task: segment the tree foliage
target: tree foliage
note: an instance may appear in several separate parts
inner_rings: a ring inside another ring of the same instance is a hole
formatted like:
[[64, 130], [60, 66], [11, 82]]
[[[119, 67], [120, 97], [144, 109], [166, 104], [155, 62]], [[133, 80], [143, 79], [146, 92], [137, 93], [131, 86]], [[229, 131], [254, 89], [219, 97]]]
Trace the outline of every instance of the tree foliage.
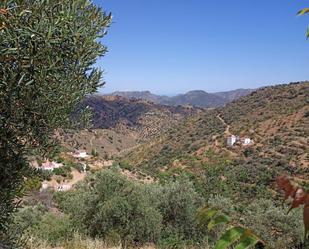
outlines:
[[290, 208], [288, 212], [289, 212], [293, 209], [302, 206], [304, 207], [303, 210], [304, 232], [304, 241], [305, 243], [307, 239], [308, 241], [309, 229], [309, 193], [307, 192], [302, 188], [291, 183], [291, 181], [285, 176], [281, 176], [276, 179], [276, 181], [278, 186], [284, 193], [284, 200], [292, 199], [291, 207]]
[[105, 54], [107, 48], [98, 41], [104, 36], [111, 21], [111, 15], [107, 14], [87, 0], [70, 0], [66, 1], [50, 0], [42, 0], [38, 1], [30, 0], [5, 0], [0, 2], [0, 160], [0, 240], [5, 231], [15, 205], [14, 201], [19, 194], [24, 180], [32, 174], [26, 156], [35, 150], [45, 152], [53, 144], [51, 138], [54, 129], [71, 125], [71, 115], [81, 100], [86, 96], [94, 92], [102, 84], [101, 80], [102, 72], [93, 67], [97, 57]]
[[[228, 248], [233, 245], [235, 249], [245, 249], [252, 248], [259, 243], [263, 245], [263, 243], [260, 238], [253, 233], [253, 232], [246, 228], [236, 225], [230, 224], [229, 227], [219, 239], [215, 245], [215, 249], [224, 249]], [[221, 213], [218, 209], [205, 207], [199, 210], [197, 217], [201, 226], [206, 225], [209, 230], [213, 230], [217, 226], [221, 224], [225, 225], [231, 223], [231, 218], [226, 215]]]
[[199, 234], [198, 228], [195, 217], [196, 212], [198, 208], [202, 203], [202, 199], [195, 191], [192, 184], [187, 180], [166, 183], [165, 185], [153, 184], [146, 185], [130, 181], [116, 170], [104, 170], [88, 177], [84, 182], [79, 185], [75, 191], [64, 193], [57, 193], [55, 198], [61, 210], [72, 218], [76, 232], [94, 237], [99, 237], [108, 240], [110, 234], [115, 234], [119, 236], [124, 243], [151, 243], [155, 242], [167, 244], [173, 239], [175, 244], [181, 244], [187, 241], [197, 241]]
[[[301, 15], [308, 14], [309, 12], [309, 8], [305, 8], [301, 10], [297, 13], [297, 15]], [[307, 34], [307, 38], [309, 38], [309, 27], [307, 30], [306, 36]]]

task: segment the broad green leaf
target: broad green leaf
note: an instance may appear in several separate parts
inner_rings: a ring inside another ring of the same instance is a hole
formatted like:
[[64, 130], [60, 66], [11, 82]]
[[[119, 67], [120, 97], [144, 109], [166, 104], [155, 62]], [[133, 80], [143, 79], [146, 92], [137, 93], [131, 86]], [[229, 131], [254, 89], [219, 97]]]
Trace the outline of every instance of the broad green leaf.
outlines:
[[243, 236], [240, 239], [240, 243], [234, 248], [237, 249], [247, 249], [251, 247], [252, 247], [257, 244], [258, 241], [259, 243], [259, 239], [254, 235], [250, 232], [250, 233], [245, 232]]
[[217, 243], [215, 247], [215, 249], [225, 249], [227, 248], [235, 242], [243, 235], [246, 230], [244, 228], [238, 227], [233, 227], [225, 232], [221, 237]]
[[218, 212], [218, 210], [213, 208], [212, 208], [208, 210], [207, 210], [205, 218], [210, 219], [215, 216]]
[[305, 8], [301, 10], [296, 14], [299, 15], [303, 15], [309, 12], [309, 8]]
[[200, 209], [198, 213], [197, 217], [200, 223], [202, 224], [207, 222], [218, 213], [218, 210], [214, 208], [207, 209], [209, 208], [205, 207], [201, 209]]
[[210, 230], [217, 225], [223, 223], [227, 223], [231, 220], [230, 219], [228, 216], [224, 215], [217, 215], [216, 217], [211, 220], [208, 224], [208, 229]]

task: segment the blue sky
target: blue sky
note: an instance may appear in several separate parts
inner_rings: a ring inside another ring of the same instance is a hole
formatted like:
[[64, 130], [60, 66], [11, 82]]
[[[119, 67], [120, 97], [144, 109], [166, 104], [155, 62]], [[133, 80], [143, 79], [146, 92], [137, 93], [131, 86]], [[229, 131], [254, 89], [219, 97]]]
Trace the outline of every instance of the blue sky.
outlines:
[[297, 17], [296, 12], [303, 7], [309, 7], [309, 1], [293, 0], [124, 0], [95, 0], [104, 10], [112, 12], [114, 19], [108, 34], [102, 41], [107, 46], [109, 51], [106, 56], [98, 60], [97, 66], [105, 70], [104, 77], [107, 85], [99, 91], [105, 93], [117, 90], [149, 90], [158, 94], [175, 94], [185, 92], [189, 90], [200, 89], [210, 92], [227, 90], [239, 88], [254, 88], [266, 85], [305, 80], [309, 80], [309, 43], [306, 39], [305, 34], [309, 20], [309, 16]]

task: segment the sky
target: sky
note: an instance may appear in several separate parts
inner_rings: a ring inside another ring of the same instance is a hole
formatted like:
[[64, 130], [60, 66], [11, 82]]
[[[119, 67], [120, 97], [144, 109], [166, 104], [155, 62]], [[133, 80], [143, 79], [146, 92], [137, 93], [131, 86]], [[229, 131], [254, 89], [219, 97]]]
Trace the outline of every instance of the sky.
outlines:
[[106, 93], [117, 91], [138, 90], [136, 91], [148, 90], [157, 94], [172, 95], [198, 89], [210, 92], [223, 91], [241, 88], [255, 88], [268, 85], [306, 80], [309, 80], [309, 42], [306, 38], [306, 31], [309, 21], [309, 16], [296, 16], [297, 11], [304, 7], [309, 7], [309, 1], [293, 0], [94, 0], [94, 3], [100, 5], [106, 12], [112, 12], [113, 22], [107, 35], [102, 39], [102, 43], [108, 47], [108, 53], [97, 61], [97, 66], [104, 70], [104, 79], [107, 83], [99, 92]]

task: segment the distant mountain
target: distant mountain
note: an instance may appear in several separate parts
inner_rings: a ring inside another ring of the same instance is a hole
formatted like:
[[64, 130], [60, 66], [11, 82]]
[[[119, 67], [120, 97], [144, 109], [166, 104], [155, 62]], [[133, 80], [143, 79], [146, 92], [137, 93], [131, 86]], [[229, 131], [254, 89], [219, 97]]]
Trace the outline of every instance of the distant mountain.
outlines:
[[205, 108], [211, 108], [223, 106], [228, 103], [241, 97], [249, 94], [255, 90], [251, 89], [238, 89], [232, 91], [213, 93], [208, 93], [202, 90], [198, 90], [190, 91], [184, 94], [178, 94], [180, 95], [170, 97], [153, 94], [149, 91], [117, 91], [107, 95], [112, 96], [119, 96], [124, 97], [130, 99], [138, 99], [147, 100], [158, 104], [165, 105], [175, 106], [180, 105], [187, 105]]
[[185, 93], [187, 94], [181, 94], [174, 97], [170, 97], [168, 100], [163, 102], [163, 104], [170, 105], [188, 105], [206, 108], [209, 108], [223, 106], [226, 102], [226, 100], [219, 96], [214, 95], [201, 90], [194, 90], [196, 91], [192, 91]]
[[257, 89], [237, 89], [235, 90], [227, 91], [223, 92], [219, 92], [213, 93], [213, 94], [222, 98], [229, 102], [239, 99], [241, 97], [248, 95]]
[[149, 91], [117, 91], [107, 95], [114, 96], [119, 96], [124, 97], [130, 99], [138, 99], [147, 100], [158, 104], [166, 101], [170, 98], [167, 96], [157, 95], [152, 93]]

